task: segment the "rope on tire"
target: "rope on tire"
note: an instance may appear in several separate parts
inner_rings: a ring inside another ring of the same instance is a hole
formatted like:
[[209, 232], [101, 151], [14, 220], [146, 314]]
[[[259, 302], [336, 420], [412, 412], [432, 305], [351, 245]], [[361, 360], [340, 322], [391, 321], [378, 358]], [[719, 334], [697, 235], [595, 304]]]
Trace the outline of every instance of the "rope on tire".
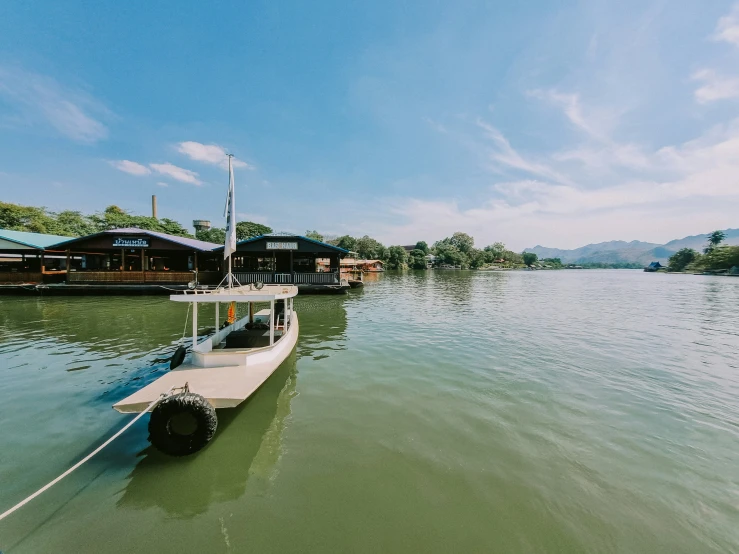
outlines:
[[69, 475], [101, 451], [107, 446], [120, 436], [137, 421], [162, 401], [169, 396], [176, 387], [172, 387], [167, 392], [163, 393], [144, 410], [128, 423], [120, 430], [87, 456], [78, 462], [66, 471], [14, 506], [0, 515], [0, 522], [7, 517]]

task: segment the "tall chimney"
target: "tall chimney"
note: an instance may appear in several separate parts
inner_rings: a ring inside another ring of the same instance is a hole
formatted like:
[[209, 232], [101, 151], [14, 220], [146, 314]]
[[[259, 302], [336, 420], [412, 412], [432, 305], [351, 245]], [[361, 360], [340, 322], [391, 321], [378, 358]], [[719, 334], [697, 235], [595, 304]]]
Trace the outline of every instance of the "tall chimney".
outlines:
[[157, 200], [156, 195], [152, 195], [152, 217], [157, 220]]

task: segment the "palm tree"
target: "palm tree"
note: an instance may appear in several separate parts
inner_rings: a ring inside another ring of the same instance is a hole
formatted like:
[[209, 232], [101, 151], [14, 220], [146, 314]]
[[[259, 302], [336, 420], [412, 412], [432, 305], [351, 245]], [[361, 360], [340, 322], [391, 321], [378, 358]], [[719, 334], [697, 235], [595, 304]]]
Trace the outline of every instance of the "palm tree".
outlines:
[[722, 230], [717, 230], [708, 235], [708, 244], [704, 251], [707, 254], [713, 251], [725, 238], [725, 234]]

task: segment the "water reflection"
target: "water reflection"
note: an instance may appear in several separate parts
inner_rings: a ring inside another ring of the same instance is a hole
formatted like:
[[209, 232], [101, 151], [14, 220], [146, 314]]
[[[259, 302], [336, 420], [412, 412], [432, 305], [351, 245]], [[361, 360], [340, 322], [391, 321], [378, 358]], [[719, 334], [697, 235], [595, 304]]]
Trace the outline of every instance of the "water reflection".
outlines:
[[294, 351], [290, 356], [253, 396], [236, 409], [219, 411], [219, 428], [214, 440], [198, 454], [182, 458], [167, 457], [150, 446], [139, 454], [142, 458], [129, 475], [129, 481], [122, 496], [117, 503], [119, 507], [141, 509], [157, 506], [173, 516], [188, 518], [202, 513], [212, 504], [238, 499], [246, 492], [247, 481], [253, 478], [269, 481], [282, 452], [282, 435], [291, 414], [291, 400], [296, 395], [297, 369], [297, 355]]

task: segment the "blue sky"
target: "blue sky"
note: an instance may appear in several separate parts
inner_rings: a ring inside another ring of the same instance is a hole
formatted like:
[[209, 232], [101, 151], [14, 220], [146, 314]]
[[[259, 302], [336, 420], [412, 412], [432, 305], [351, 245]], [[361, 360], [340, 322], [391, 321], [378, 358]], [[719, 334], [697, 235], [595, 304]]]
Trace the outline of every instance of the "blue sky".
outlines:
[[385, 1], [363, 2], [57, 2], [28, 0], [0, 4], [0, 200], [92, 212], [113, 204], [147, 215], [152, 194], [158, 195], [160, 215], [189, 224], [193, 218], [208, 218], [221, 227], [227, 180], [223, 152], [236, 154], [237, 210], [242, 218], [265, 222], [277, 230], [303, 231], [314, 228], [326, 234], [370, 234], [391, 245], [436, 240], [459, 230], [473, 234], [479, 247], [500, 239], [516, 251], [537, 244], [565, 248], [611, 239], [661, 241], [738, 225], [739, 201], [739, 5], [724, 1], [441, 2]]

